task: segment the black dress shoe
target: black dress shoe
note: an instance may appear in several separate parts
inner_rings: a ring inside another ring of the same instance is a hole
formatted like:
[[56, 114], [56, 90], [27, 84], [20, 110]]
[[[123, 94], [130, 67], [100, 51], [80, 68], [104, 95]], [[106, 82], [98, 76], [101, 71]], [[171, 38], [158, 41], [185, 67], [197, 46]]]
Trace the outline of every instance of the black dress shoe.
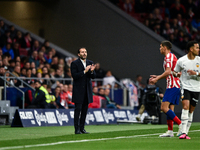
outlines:
[[89, 134], [89, 132], [86, 132], [85, 129], [79, 131], [83, 134]]
[[83, 133], [79, 130], [75, 131], [75, 134], [81, 134]]

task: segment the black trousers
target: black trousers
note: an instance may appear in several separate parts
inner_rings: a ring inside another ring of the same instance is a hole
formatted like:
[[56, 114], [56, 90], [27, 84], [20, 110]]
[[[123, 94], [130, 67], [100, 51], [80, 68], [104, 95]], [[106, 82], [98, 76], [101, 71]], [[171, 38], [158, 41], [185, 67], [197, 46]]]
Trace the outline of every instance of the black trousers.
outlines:
[[82, 103], [75, 103], [74, 116], [74, 124], [75, 130], [79, 130], [78, 129], [82, 130], [84, 129], [85, 121], [88, 109], [88, 99], [87, 94], [85, 94], [84, 99], [83, 105]]

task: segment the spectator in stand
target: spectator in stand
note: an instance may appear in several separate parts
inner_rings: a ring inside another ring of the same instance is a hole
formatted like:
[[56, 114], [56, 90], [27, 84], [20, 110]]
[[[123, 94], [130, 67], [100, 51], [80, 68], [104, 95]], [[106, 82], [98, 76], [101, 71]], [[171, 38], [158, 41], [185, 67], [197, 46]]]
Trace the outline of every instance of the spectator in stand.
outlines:
[[37, 51], [33, 51], [33, 52], [31, 56], [30, 58], [29, 56], [29, 61], [30, 63], [34, 62], [35, 63], [35, 67], [38, 68], [40, 63], [38, 59], [38, 52]]
[[35, 89], [35, 85], [34, 81], [31, 81], [30, 84], [30, 86], [33, 88], [27, 87], [27, 89], [25, 93], [25, 108], [32, 108], [31, 105], [32, 101], [35, 101], [33, 100], [35, 95], [35, 91], [32, 89]]
[[45, 66], [42, 68], [42, 76], [43, 78], [45, 74], [49, 74], [48, 68]]
[[48, 95], [48, 91], [43, 87], [40, 81], [36, 80], [35, 83], [35, 89], [36, 89], [35, 93], [35, 97], [33, 101], [32, 100], [32, 105], [35, 105], [36, 108], [44, 108], [42, 109], [46, 108], [49, 108], [48, 103], [46, 103], [50, 101], [50, 96]]
[[186, 19], [190, 22], [194, 19], [195, 13], [191, 10], [193, 9], [189, 9], [186, 15]]
[[44, 52], [43, 51], [39, 51], [38, 55], [38, 59], [40, 64], [44, 64], [46, 61], [45, 57], [44, 56]]
[[[181, 42], [182, 42], [184, 38], [184, 34], [182, 30], [179, 30], [178, 35], [178, 40], [180, 44]], [[180, 47], [181, 45], [178, 46]]]
[[[5, 72], [6, 72], [4, 66], [2, 64], [0, 67], [0, 76], [4, 76]], [[0, 78], [0, 86], [4, 86], [4, 80]]]
[[39, 51], [40, 49], [40, 44], [38, 40], [35, 40], [31, 49], [31, 52], [35, 51]]
[[8, 56], [4, 55], [3, 54], [2, 59], [3, 66], [7, 66], [8, 67], [10, 65], [8, 61]]
[[26, 69], [30, 69], [30, 62], [26, 61], [28, 62], [25, 62], [24, 67]]
[[170, 27], [170, 24], [169, 23], [165, 23], [165, 26], [163, 30], [162, 36], [166, 38], [167, 39], [169, 39], [169, 35], [173, 33], [174, 31], [174, 29]]
[[46, 50], [45, 46], [41, 46], [40, 50], [38, 51], [42, 51], [44, 54], [45, 57], [46, 55]]
[[138, 97], [139, 105], [141, 105], [141, 99], [143, 95], [143, 90], [145, 87], [145, 86], [142, 82], [143, 77], [141, 76], [143, 75], [138, 75], [137, 74], [136, 79], [135, 85], [137, 88]]
[[53, 47], [51, 50], [53, 54], [53, 56], [57, 56], [56, 51]]
[[57, 109], [64, 109], [66, 108], [62, 106], [60, 102], [61, 101], [60, 92], [61, 94], [61, 89], [58, 85], [55, 89], [55, 95], [54, 93], [56, 100], [56, 105]]
[[9, 28], [10, 34], [11, 39], [15, 39], [13, 38], [15, 37], [17, 32], [14, 26], [15, 25], [11, 25]]
[[67, 99], [68, 107], [71, 108], [75, 108], [75, 105], [72, 101], [72, 94], [73, 86], [74, 85], [70, 84], [68, 86], [67, 97], [68, 95]]
[[184, 20], [181, 14], [178, 14], [177, 17], [178, 23], [180, 27], [183, 25], [183, 20]]
[[18, 56], [15, 58], [16, 62], [21, 62], [21, 60], [20, 56]]
[[51, 51], [50, 44], [49, 46], [49, 41], [47, 40], [45, 40], [43, 44], [44, 47], [45, 45], [46, 53], [46, 54], [50, 53], [48, 52]]
[[50, 64], [51, 64], [53, 55], [52, 51], [49, 51], [47, 55], [45, 57], [47, 63]]
[[172, 4], [170, 10], [170, 15], [171, 19], [172, 19], [176, 18], [178, 14], [180, 14], [184, 17], [182, 18], [185, 18], [186, 12], [185, 8], [180, 2], [180, 0], [176, 0], [175, 3]]
[[[29, 84], [33, 81], [35, 80], [31, 79], [27, 79], [27, 78], [31, 78], [32, 72], [31, 68], [27, 69], [26, 70], [26, 77], [25, 81], [28, 85]], [[26, 86], [25, 84], [24, 86]]]
[[109, 69], [106, 73], [105, 77], [103, 79], [103, 86], [105, 86], [110, 85], [108, 86], [113, 86], [117, 80], [116, 79], [112, 74], [112, 73]]
[[180, 29], [181, 27], [178, 23], [178, 19], [176, 18], [174, 18], [172, 22], [171, 27], [173, 29], [177, 28]]
[[[51, 68], [50, 68], [49, 72], [50, 78], [55, 79], [55, 70]], [[54, 85], [55, 81], [55, 80], [51, 80], [51, 81]]]
[[11, 45], [12, 44], [8, 43], [2, 48], [3, 54], [8, 53], [10, 54], [12, 59], [14, 59], [15, 55], [14, 54], [13, 48], [12, 50]]
[[3, 54], [3, 52], [0, 46], [0, 54], [2, 57]]
[[93, 95], [98, 95], [98, 87], [96, 86], [94, 86], [92, 91], [93, 93]]
[[192, 21], [191, 24], [193, 28], [194, 31], [196, 31], [200, 30], [200, 15], [196, 15]]
[[[62, 73], [60, 69], [56, 69], [55, 76], [54, 77], [58, 79], [62, 79]], [[61, 80], [58, 81], [61, 83], [63, 83], [63, 81]]]
[[65, 85], [65, 86], [62, 84], [59, 85], [61, 90], [60, 95], [61, 101], [60, 99], [60, 104], [66, 109], [70, 108], [68, 106], [67, 100], [68, 98], [67, 92], [68, 90], [68, 85]]
[[36, 68], [35, 63], [36, 62], [31, 62], [30, 65], [31, 70], [32, 68]]
[[19, 76], [23, 77], [26, 77], [26, 68], [22, 67], [24, 68], [21, 68], [21, 75]]
[[16, 63], [16, 66], [21, 66], [21, 62], [20, 61], [16, 61], [15, 65]]
[[50, 75], [47, 73], [48, 74], [44, 74], [45, 82], [48, 84], [46, 85], [51, 87], [52, 85], [52, 83], [50, 79]]
[[31, 77], [37, 77], [36, 73], [37, 74], [36, 68], [32, 68], [32, 72]]
[[15, 58], [18, 56], [20, 56], [19, 49], [19, 43], [15, 42], [13, 45], [13, 49]]
[[[96, 63], [96, 68], [95, 69], [96, 75], [96, 79], [103, 79], [105, 76], [105, 71], [100, 67], [100, 63]], [[102, 85], [102, 81], [97, 81], [97, 86], [101, 86]]]
[[153, 13], [150, 13], [147, 19], [148, 19], [149, 23], [149, 28], [153, 30], [154, 30], [155, 23], [155, 19], [153, 17]]
[[112, 108], [117, 109], [115, 108], [120, 109], [121, 109], [121, 106], [114, 102], [110, 97], [110, 89], [108, 88], [106, 88], [104, 92], [104, 96], [107, 102], [106, 107], [108, 108]]
[[41, 79], [42, 77], [42, 76], [41, 72], [37, 72], [36, 76], [38, 76], [36, 77], [40, 79], [38, 79], [42, 84], [44, 80], [45, 79]]
[[[14, 71], [11, 73], [13, 74], [17, 77], [20, 77], [21, 75], [21, 73], [20, 66], [15, 66]], [[19, 80], [14, 80], [14, 85], [18, 87], [22, 84], [21, 83]]]
[[[5, 34], [4, 33], [1, 37], [1, 45], [0, 46], [3, 46], [2, 47], [8, 43], [12, 44], [13, 41], [12, 40], [10, 36], [10, 32], [11, 31], [7, 30], [6, 29]], [[3, 44], [4, 45], [2, 45], [2, 44]]]
[[3, 35], [8, 28], [6, 24], [5, 24], [3, 20], [0, 20], [0, 31]]
[[156, 21], [158, 18], [159, 22], [157, 23], [161, 23], [161, 22], [163, 19], [160, 13], [160, 12], [159, 8], [155, 8], [153, 12], [153, 17]]
[[183, 30], [184, 35], [189, 35], [187, 36], [191, 37], [191, 27], [188, 21], [189, 20], [185, 20], [184, 19], [183, 24], [181, 28], [182, 32]]
[[72, 80], [72, 77], [70, 68], [68, 68], [65, 75], [65, 79], [66, 78], [71, 80], [66, 80], [64, 81], [66, 85], [67, 84], [71, 84]]
[[21, 44], [23, 39], [22, 34], [20, 31], [17, 31], [17, 34], [14, 39], [13, 42], [18, 43], [19, 43], [19, 48], [21, 48]]
[[[58, 67], [58, 65], [59, 61], [58, 56], [53, 56], [51, 64], [51, 69], [52, 67], [55, 71]], [[53, 51], [52, 50], [52, 52], [53, 52]]]
[[24, 36], [24, 38], [22, 38], [21, 48], [23, 48], [27, 50], [28, 51], [31, 49], [32, 45], [32, 39], [29, 32], [27, 32]]
[[130, 0], [125, 0], [125, 1], [122, 6], [122, 9], [126, 12], [130, 14], [133, 12], [134, 6], [132, 1]]
[[166, 3], [165, 0], [161, 0], [159, 8], [160, 12], [161, 15], [163, 19], [166, 17], [170, 17], [170, 13], [168, 7], [166, 7]]
[[153, 30], [155, 33], [160, 35], [161, 33], [161, 27], [159, 23], [156, 23], [153, 29]]
[[182, 2], [186, 10], [186, 12], [189, 12], [190, 10], [195, 14], [196, 14], [198, 9], [195, 3], [195, 0], [183, 0]]
[[72, 57], [67, 57], [66, 59], [65, 57], [66, 64], [66, 68], [70, 68], [72, 60]]
[[16, 64], [15, 65], [15, 60], [13, 59], [9, 61], [8, 71], [9, 70], [11, 72], [15, 71], [14, 70], [14, 68]]
[[193, 37], [195, 40], [196, 41], [199, 43], [200, 41], [200, 30], [198, 30], [193, 36]]

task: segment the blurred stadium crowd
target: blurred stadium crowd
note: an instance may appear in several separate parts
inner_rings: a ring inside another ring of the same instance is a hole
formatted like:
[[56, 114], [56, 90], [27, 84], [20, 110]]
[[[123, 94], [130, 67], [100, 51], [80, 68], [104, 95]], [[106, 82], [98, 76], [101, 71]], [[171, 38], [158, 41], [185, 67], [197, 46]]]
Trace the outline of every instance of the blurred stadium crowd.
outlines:
[[178, 47], [183, 51], [187, 53], [185, 47], [186, 49], [186, 43], [191, 40], [195, 40], [199, 42], [200, 42], [200, 6], [200, 1], [198, 0], [159, 0], [161, 1], [153, 0], [108, 0], [118, 6], [120, 8], [124, 11], [129, 14], [159, 35], [163, 36], [163, 37], [171, 42]]

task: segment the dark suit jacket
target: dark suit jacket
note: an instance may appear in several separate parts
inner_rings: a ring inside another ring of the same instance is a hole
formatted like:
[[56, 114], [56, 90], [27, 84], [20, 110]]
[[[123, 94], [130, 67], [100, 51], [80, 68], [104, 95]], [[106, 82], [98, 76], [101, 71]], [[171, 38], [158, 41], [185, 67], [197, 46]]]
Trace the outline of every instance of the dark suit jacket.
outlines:
[[[92, 74], [90, 69], [85, 75], [84, 72], [85, 69], [80, 59], [77, 59], [71, 63], [71, 72], [73, 79], [73, 87], [72, 98], [72, 102], [76, 103], [80, 103], [83, 104], [84, 100], [84, 95], [87, 89], [88, 104], [93, 102], [92, 91], [92, 85], [91, 78], [94, 79], [96, 75], [95, 71], [94, 70]], [[86, 66], [94, 64], [92, 61], [86, 59]]]

